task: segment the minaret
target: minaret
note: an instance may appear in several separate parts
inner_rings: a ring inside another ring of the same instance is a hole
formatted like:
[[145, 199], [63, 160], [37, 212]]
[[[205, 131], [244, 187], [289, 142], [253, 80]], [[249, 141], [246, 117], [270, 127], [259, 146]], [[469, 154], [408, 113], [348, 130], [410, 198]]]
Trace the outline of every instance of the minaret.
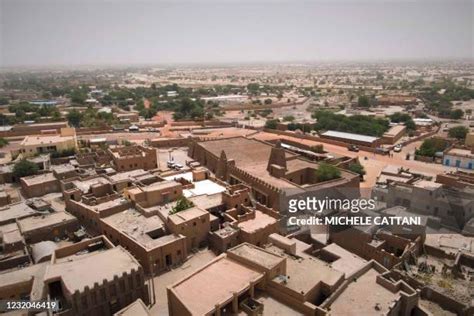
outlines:
[[216, 177], [222, 180], [224, 180], [226, 176], [227, 172], [227, 163], [228, 163], [226, 155], [223, 149], [221, 152], [221, 154], [217, 164]]
[[267, 172], [268, 170], [271, 174], [272, 166], [273, 165], [274, 165], [278, 166], [286, 171], [287, 169], [286, 161], [285, 152], [284, 148], [281, 147], [281, 142], [282, 141], [278, 140], [275, 146], [271, 150], [271, 151], [267, 167]]

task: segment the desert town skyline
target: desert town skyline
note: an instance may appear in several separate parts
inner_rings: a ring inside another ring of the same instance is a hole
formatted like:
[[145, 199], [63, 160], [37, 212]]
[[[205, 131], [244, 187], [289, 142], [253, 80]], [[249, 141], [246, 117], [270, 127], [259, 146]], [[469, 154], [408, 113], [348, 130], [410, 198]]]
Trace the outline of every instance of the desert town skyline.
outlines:
[[184, 1], [0, 0], [0, 312], [6, 315], [221, 316], [227, 315], [388, 316], [470, 316], [474, 314], [474, 1], [375, 1], [371, 0], [301, 1]]

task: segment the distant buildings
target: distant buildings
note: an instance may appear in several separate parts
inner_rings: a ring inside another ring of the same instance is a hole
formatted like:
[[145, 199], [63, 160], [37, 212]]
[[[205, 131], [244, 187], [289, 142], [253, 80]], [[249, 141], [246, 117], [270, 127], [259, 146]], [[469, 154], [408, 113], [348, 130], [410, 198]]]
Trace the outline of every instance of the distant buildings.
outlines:
[[141, 169], [148, 170], [157, 168], [157, 159], [156, 150], [157, 149], [134, 145], [132, 146], [119, 147], [113, 148], [109, 148], [108, 151], [112, 158], [115, 167], [118, 172], [127, 171], [137, 169]]
[[406, 131], [406, 126], [402, 125], [394, 125], [396, 126], [391, 127], [388, 131], [383, 134], [382, 139], [384, 143], [391, 144], [395, 144], [401, 137], [405, 135]]
[[43, 134], [46, 132], [50, 133], [54, 131], [54, 132], [59, 134], [62, 128], [68, 128], [68, 122], [49, 122], [47, 123], [43, 123], [21, 124], [17, 124], [12, 127], [8, 127], [0, 132], [3, 132], [3, 136], [17, 136], [36, 135]]
[[54, 100], [34, 100], [29, 102], [30, 104], [42, 106], [56, 106], [58, 103], [58, 101]]
[[343, 132], [335, 131], [326, 131], [319, 136], [326, 139], [342, 142], [349, 144], [364, 146], [375, 148], [375, 147], [379, 147], [382, 142], [383, 141], [379, 138], [371, 136]]
[[433, 125], [434, 125], [435, 122], [432, 119], [428, 118], [413, 118], [413, 121], [418, 128], [418, 126], [423, 127], [429, 127]]
[[52, 135], [26, 136], [22, 142], [21, 141], [21, 146], [17, 153], [19, 153], [26, 157], [34, 156], [34, 155], [38, 154], [54, 152], [59, 152], [76, 149], [77, 145], [75, 131], [73, 128], [61, 128], [61, 133]]
[[390, 106], [394, 105], [395, 106], [397, 106], [416, 105], [418, 103], [416, 97], [405, 95], [383, 95], [381, 96], [377, 96], [376, 100], [378, 105]]

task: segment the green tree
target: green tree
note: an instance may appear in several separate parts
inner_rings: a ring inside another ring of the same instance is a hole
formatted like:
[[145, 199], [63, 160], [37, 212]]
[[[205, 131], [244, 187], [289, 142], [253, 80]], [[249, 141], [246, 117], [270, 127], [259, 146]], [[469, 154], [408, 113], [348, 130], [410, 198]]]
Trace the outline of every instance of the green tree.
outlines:
[[430, 139], [425, 139], [422, 144], [418, 150], [416, 150], [416, 155], [424, 156], [429, 157], [434, 157], [437, 152], [441, 152], [445, 150], [448, 146], [448, 142], [445, 140], [441, 138], [428, 138]]
[[334, 130], [342, 132], [354, 133], [380, 137], [389, 129], [389, 124], [388, 120], [361, 115], [347, 116], [334, 113], [330, 111], [318, 111], [313, 114], [313, 118], [317, 118], [317, 122], [314, 126], [314, 129], [318, 130]]
[[60, 121], [61, 119], [61, 113], [57, 110], [56, 110], [52, 112], [51, 119], [54, 121]]
[[295, 119], [295, 117], [291, 115], [290, 115], [283, 117], [283, 121], [288, 122], [294, 121]]
[[364, 176], [366, 173], [365, 169], [362, 164], [361, 165], [358, 161], [353, 163], [352, 163], [348, 165], [348, 169], [353, 172], [356, 173], [357, 173], [361, 176]]
[[391, 115], [390, 114], [390, 118], [391, 122], [398, 123], [404, 123], [404, 124], [408, 130], [415, 130], [416, 128], [416, 126], [413, 120], [409, 114], [400, 112], [397, 112]]
[[450, 128], [448, 132], [449, 137], [455, 138], [459, 140], [464, 139], [465, 139], [467, 134], [469, 131], [469, 129], [467, 127], [463, 126], [456, 126], [451, 128]]
[[264, 104], [268, 105], [271, 104], [272, 104], [272, 100], [268, 98], [264, 100]]
[[74, 127], [79, 127], [81, 123], [83, 116], [80, 112], [74, 109], [67, 114], [67, 119], [70, 125]]
[[358, 103], [357, 101], [358, 107], [362, 107], [366, 108], [370, 107], [370, 102], [368, 97], [364, 95], [362, 95], [358, 97]]
[[275, 119], [271, 119], [273, 120], [267, 120], [265, 124], [265, 128], [270, 129], [276, 129], [277, 125], [279, 121]]
[[140, 110], [139, 114], [146, 119], [150, 119], [154, 117], [155, 116], [157, 112], [156, 109], [150, 108], [142, 108], [144, 109]]
[[71, 101], [73, 103], [82, 105], [85, 104], [85, 100], [87, 99], [87, 94], [85, 91], [78, 89], [74, 90], [73, 90], [70, 95]]
[[9, 144], [8, 140], [4, 139], [6, 138], [0, 137], [0, 148], [2, 148], [7, 145]]
[[250, 93], [254, 95], [258, 94], [259, 88], [260, 90], [260, 85], [257, 83], [250, 83], [247, 85], [247, 89], [249, 92]]
[[175, 205], [169, 213], [170, 215], [175, 214], [182, 211], [190, 208], [194, 206], [194, 203], [183, 196], [181, 196], [177, 201], [176, 205]]
[[464, 113], [461, 109], [457, 109], [452, 111], [451, 110], [450, 117], [452, 119], [457, 120], [462, 118], [464, 114]]
[[5, 97], [0, 97], [0, 105], [5, 105], [9, 104], [9, 99]]
[[14, 165], [13, 171], [13, 175], [18, 179], [22, 177], [24, 177], [37, 174], [39, 169], [37, 164], [25, 159], [22, 159]]
[[315, 171], [318, 182], [328, 181], [334, 179], [340, 178], [341, 174], [340, 170], [336, 167], [330, 164], [323, 162], [321, 163], [320, 163], [318, 168]]

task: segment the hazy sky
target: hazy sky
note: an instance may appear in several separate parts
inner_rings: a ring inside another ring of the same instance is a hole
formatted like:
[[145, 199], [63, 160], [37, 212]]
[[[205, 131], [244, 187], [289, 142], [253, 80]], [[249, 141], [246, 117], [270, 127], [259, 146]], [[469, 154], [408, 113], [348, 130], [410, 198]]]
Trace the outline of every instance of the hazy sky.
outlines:
[[307, 1], [294, 0], [290, 1], [245, 1], [229, 0], [213, 1], [185, 0], [172, 1], [70, 0], [0, 0], [0, 66], [39, 65], [120, 64], [167, 63], [209, 63], [232, 62], [407, 59], [474, 58], [474, 0], [457, 0], [435, 1], [428, 0], [408, 1], [357, 0]]

